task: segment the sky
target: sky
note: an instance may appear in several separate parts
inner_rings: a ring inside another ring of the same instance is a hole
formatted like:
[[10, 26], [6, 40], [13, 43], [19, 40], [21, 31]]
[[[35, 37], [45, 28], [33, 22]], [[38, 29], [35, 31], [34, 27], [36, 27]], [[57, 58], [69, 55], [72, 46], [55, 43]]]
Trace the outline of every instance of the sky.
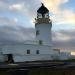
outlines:
[[34, 19], [36, 18], [37, 14], [37, 10], [41, 5], [41, 3], [45, 3], [43, 4], [48, 8], [50, 12], [49, 11], [50, 18], [52, 21], [52, 43], [54, 48], [58, 48], [62, 50], [71, 51], [75, 51], [75, 0], [0, 0], [0, 44], [4, 44], [9, 42], [13, 43], [14, 42], [24, 42], [26, 40], [33, 40], [35, 37], [35, 22], [34, 24], [35, 20]]

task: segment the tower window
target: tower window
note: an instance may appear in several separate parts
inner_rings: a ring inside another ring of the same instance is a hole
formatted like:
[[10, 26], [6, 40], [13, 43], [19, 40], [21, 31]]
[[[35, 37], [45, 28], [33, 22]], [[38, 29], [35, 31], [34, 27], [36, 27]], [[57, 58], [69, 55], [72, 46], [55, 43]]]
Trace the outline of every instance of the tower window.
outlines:
[[39, 30], [37, 30], [36, 33], [36, 35], [39, 35]]
[[37, 14], [37, 18], [42, 18], [42, 15], [41, 14]]
[[30, 50], [27, 50], [27, 54], [30, 54]]
[[47, 14], [49, 13], [45, 14], [45, 18], [49, 18], [49, 14]]
[[39, 54], [39, 50], [38, 51], [37, 49], [36, 54]]
[[39, 44], [42, 45], [43, 44], [42, 40], [39, 40]]

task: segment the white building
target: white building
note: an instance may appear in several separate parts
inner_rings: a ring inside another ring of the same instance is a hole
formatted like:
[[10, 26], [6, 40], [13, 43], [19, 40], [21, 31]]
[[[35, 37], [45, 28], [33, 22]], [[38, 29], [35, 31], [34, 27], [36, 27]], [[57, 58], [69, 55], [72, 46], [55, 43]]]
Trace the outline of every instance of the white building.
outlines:
[[32, 41], [31, 39], [31, 41], [27, 41], [23, 43], [19, 44], [10, 44], [1, 46], [2, 48], [0, 51], [0, 61], [3, 61], [1, 62], [5, 61], [14, 62], [12, 61], [17, 62], [33, 61], [46, 60], [53, 60], [54, 58], [54, 54], [55, 56], [57, 52], [56, 51], [52, 49], [52, 45], [51, 36], [52, 38], [51, 33], [52, 23], [50, 19], [49, 18], [49, 11], [42, 3], [42, 5], [37, 11], [37, 18], [35, 20], [35, 26], [36, 36], [36, 40]]
[[71, 59], [71, 56], [72, 58], [71, 52], [65, 51], [66, 52], [59, 50], [61, 49], [52, 49], [55, 51], [54, 60], [66, 60]]
[[60, 60], [66, 60], [71, 59], [71, 52], [60, 52], [59, 57]]

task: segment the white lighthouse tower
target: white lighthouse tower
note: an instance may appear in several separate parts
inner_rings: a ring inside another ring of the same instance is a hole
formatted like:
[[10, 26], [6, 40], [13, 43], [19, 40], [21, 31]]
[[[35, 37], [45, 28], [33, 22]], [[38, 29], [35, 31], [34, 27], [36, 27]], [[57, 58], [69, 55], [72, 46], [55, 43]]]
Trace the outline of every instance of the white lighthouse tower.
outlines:
[[36, 40], [29, 40], [28, 42], [28, 40], [23, 43], [9, 44], [4, 45], [4, 47], [2, 44], [2, 48], [0, 45], [1, 49], [0, 56], [0, 61], [4, 62], [2, 61], [14, 62], [18, 62], [33, 61], [37, 61], [42, 60], [40, 61], [47, 60], [51, 60], [55, 59], [58, 53], [59, 52], [52, 49], [52, 44], [51, 40], [52, 42], [51, 37], [52, 37], [51, 34], [52, 23], [49, 17], [49, 11], [44, 5], [43, 3], [42, 5], [37, 11], [37, 18], [34, 20], [36, 20], [35, 24], [36, 34]]
[[49, 11], [44, 5], [43, 3], [42, 5], [37, 11], [37, 16], [35, 25], [36, 31], [36, 39], [39, 40], [39, 44], [47, 45], [51, 46], [51, 33], [52, 23], [50, 19], [49, 18]]

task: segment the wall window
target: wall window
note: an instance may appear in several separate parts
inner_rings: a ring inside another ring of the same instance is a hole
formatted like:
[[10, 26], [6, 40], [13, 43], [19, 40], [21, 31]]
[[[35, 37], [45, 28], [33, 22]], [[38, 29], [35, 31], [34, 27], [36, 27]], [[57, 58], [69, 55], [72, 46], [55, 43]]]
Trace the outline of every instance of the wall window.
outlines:
[[49, 18], [49, 14], [47, 12], [45, 15], [45, 18]]
[[39, 40], [39, 44], [42, 45], [43, 44], [42, 40]]
[[10, 63], [13, 63], [14, 62], [13, 57], [13, 55], [11, 54], [7, 54], [7, 56], [8, 60], [6, 60]]
[[27, 50], [27, 54], [30, 54], [30, 50]]
[[37, 18], [42, 18], [42, 15], [41, 14], [37, 14]]
[[38, 51], [37, 49], [36, 54], [39, 54], [39, 50]]
[[39, 30], [37, 30], [36, 33], [36, 35], [39, 35]]

